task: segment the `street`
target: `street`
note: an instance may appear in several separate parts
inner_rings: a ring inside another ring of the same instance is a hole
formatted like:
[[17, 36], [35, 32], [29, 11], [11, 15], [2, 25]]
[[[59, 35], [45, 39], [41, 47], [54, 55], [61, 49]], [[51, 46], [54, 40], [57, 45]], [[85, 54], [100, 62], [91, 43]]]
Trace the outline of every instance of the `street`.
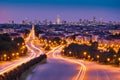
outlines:
[[[29, 35], [26, 40], [26, 45], [29, 51], [30, 51], [27, 56], [20, 58], [19, 59], [7, 62], [4, 62], [0, 64], [0, 74], [2, 74], [11, 70], [24, 63], [25, 63], [30, 60], [34, 58], [39, 56], [39, 55], [44, 53], [42, 51], [37, 49], [37, 47], [35, 47], [32, 41], [33, 39], [34, 41], [34, 29], [32, 29]], [[33, 25], [33, 27], [34, 27], [34, 26]]]
[[[120, 72], [120, 68], [111, 66], [109, 65], [105, 65], [99, 64], [96, 62], [91, 62], [78, 59], [65, 57], [66, 56], [61, 55], [61, 51], [64, 46], [60, 46], [54, 48], [50, 51], [46, 53], [48, 57], [47, 59], [47, 63], [45, 64], [36, 66], [32, 71], [26, 78], [26, 80], [120, 80], [120, 75], [119, 77]], [[43, 52], [40, 47], [38, 47], [39, 45], [34, 44], [33, 40], [35, 39], [34, 29], [34, 25], [33, 27], [30, 34], [26, 40], [26, 45], [28, 48], [30, 52], [28, 53], [31, 53], [27, 56], [23, 58], [9, 62], [7, 62], [4, 64], [1, 63], [0, 66], [0, 74], [2, 74], [9, 71], [22, 64], [34, 58], [40, 56], [38, 55], [44, 54], [44, 50]]]
[[55, 79], [60, 80], [120, 80], [119, 73], [120, 75], [120, 70], [119, 68], [108, 65], [102, 65], [95, 62], [84, 61], [82, 60], [71, 58], [61, 56], [60, 52], [61, 48], [62, 47], [55, 49], [53, 49], [48, 55], [47, 63], [42, 65], [38, 65], [34, 70], [33, 68], [32, 74], [31, 72], [29, 76], [27, 76], [26, 80], [40, 80], [38, 79], [45, 80], [57, 80]]

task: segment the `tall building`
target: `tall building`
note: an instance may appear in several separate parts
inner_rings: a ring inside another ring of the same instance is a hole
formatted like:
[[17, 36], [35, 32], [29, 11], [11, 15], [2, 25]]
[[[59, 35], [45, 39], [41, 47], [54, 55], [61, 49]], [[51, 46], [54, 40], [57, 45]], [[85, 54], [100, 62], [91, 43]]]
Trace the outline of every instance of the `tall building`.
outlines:
[[57, 19], [57, 24], [59, 25], [61, 23], [60, 20], [60, 16], [58, 14]]
[[93, 19], [93, 23], [96, 23], [96, 17], [94, 15]]
[[100, 22], [102, 25], [103, 21], [103, 18], [100, 18]]

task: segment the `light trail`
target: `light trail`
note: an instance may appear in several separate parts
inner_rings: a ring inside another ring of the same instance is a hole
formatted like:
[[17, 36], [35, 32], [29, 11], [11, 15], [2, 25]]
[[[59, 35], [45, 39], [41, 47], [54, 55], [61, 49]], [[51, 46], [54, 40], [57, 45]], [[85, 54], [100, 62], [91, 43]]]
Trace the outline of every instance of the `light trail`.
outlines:
[[74, 80], [84, 80], [84, 78], [86, 70], [86, 66], [82, 63], [81, 62], [80, 60], [76, 60], [72, 59], [64, 58], [59, 54], [56, 53], [60, 53], [60, 52], [62, 48], [61, 46], [59, 49], [57, 49], [58, 47], [54, 49], [53, 51], [54, 51], [52, 55], [53, 57], [54, 58], [64, 60], [68, 62], [75, 63], [75, 64], [79, 64], [81, 68], [80, 69], [77, 75]]
[[31, 42], [31, 46], [35, 49], [39, 51], [39, 52], [38, 56], [42, 54], [44, 54], [42, 50], [36, 47], [33, 43], [34, 42]]
[[[34, 58], [40, 56], [38, 55], [42, 54], [42, 51], [36, 47], [35, 46], [32, 42], [32, 40], [36, 39], [35, 38], [34, 27], [34, 25], [32, 25], [32, 30], [30, 32], [29, 36], [25, 39], [26, 45], [29, 51], [30, 50], [31, 51], [29, 56], [28, 57], [23, 59], [16, 62], [12, 62], [12, 64], [8, 65], [7, 65], [3, 68], [0, 70], [0, 74], [2, 74], [9, 71], [22, 64], [23, 63], [25, 63]], [[36, 54], [35, 49], [39, 50], [39, 53], [37, 53]], [[31, 47], [30, 48], [30, 46], [31, 46]]]
[[52, 50], [46, 53], [46, 55], [50, 55], [48, 54], [52, 53], [57, 49], [61, 47], [62, 46], [59, 46], [52, 49]]
[[[41, 55], [42, 54], [44, 54], [42, 50], [36, 47], [33, 43], [33, 41], [31, 41], [31, 47], [39, 51], [39, 53], [37, 53], [37, 57]], [[35, 40], [35, 36], [34, 25], [32, 25], [31, 36], [32, 40]]]
[[32, 50], [27, 46], [31, 51], [30, 56], [24, 59], [17, 62], [14, 62], [14, 63], [7, 66], [0, 70], [0, 74], [2, 74], [9, 71], [13, 69], [17, 66], [22, 65], [20, 64], [25, 63], [29, 61], [29, 60], [34, 58], [35, 56], [35, 52], [32, 51], [34, 50]]

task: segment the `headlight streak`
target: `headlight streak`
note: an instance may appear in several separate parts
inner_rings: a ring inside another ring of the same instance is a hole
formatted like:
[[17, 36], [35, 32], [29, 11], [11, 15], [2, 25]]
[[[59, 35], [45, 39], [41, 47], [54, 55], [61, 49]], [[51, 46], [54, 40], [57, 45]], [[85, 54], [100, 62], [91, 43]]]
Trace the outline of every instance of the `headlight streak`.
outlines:
[[59, 54], [56, 53], [60, 53], [60, 52], [63, 47], [60, 47], [58, 50], [58, 47], [52, 51], [54, 51], [52, 54], [53, 58], [64, 60], [68, 62], [75, 63], [75, 64], [79, 64], [81, 68], [80, 69], [77, 75], [74, 80], [84, 80], [84, 78], [86, 70], [86, 66], [82, 63], [81, 62], [80, 60], [76, 60], [72, 59], [64, 58]]

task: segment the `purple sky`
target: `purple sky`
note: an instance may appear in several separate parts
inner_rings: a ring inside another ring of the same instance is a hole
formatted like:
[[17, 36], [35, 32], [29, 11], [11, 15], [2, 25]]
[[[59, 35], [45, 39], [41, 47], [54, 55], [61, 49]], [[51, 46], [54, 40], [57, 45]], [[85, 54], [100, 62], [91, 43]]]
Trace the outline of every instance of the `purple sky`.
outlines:
[[25, 19], [25, 18], [29, 18], [27, 19], [34, 21], [32, 20], [36, 19], [41, 21], [47, 19], [52, 21], [56, 21], [57, 14], [58, 15], [60, 15], [61, 19], [62, 20], [73, 21], [77, 21], [81, 18], [82, 19], [87, 19], [92, 20], [93, 16], [96, 16], [98, 21], [101, 17], [105, 20], [103, 21], [110, 21], [108, 20], [115, 21], [120, 21], [120, 8], [115, 6], [116, 7], [104, 6], [103, 5], [97, 6], [92, 6], [87, 4], [87, 6], [85, 5], [80, 6], [76, 4], [75, 5], [71, 4], [68, 5], [64, 4], [65, 5], [61, 4], [57, 5], [57, 3], [53, 5], [54, 4], [49, 3], [45, 4], [41, 3], [42, 4], [38, 3], [40, 4], [35, 3], [31, 4], [21, 3], [19, 4], [15, 2], [13, 3], [7, 2], [9, 3], [3, 2], [5, 3], [0, 3], [1, 4], [0, 9], [0, 23], [2, 23], [7, 22], [10, 18], [10, 20], [14, 20], [15, 22], [19, 22]]

